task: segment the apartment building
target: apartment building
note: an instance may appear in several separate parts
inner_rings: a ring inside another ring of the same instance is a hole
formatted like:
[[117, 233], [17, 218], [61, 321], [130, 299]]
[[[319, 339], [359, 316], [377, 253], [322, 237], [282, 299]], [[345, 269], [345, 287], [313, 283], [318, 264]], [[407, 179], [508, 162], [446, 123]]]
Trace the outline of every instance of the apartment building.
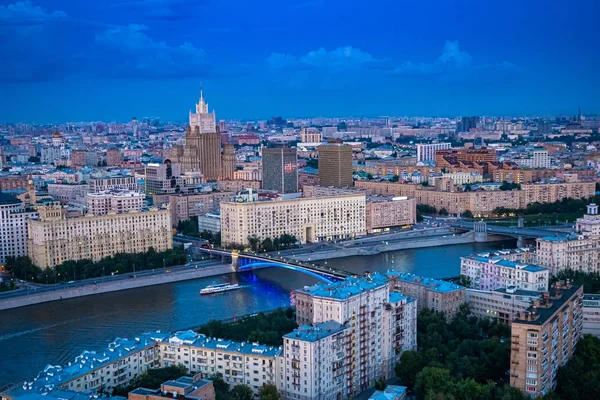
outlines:
[[133, 210], [138, 211], [142, 209], [145, 205], [145, 194], [136, 191], [132, 191], [125, 189], [114, 189], [91, 193], [87, 193], [87, 201], [88, 213], [96, 216], [103, 215], [110, 213], [117, 213], [128, 212]]
[[583, 319], [582, 304], [583, 288], [562, 282], [558, 282], [547, 292], [543, 293], [541, 300], [535, 301], [527, 311], [521, 312], [511, 325], [510, 385], [521, 390], [526, 394], [532, 397], [544, 396], [556, 386], [556, 374], [559, 367], [564, 366], [574, 353], [576, 344], [583, 334]]
[[161, 357], [161, 367], [167, 367], [173, 365], [184, 365], [191, 374], [202, 373], [205, 377], [220, 373], [225, 381], [233, 386], [240, 384], [249, 385], [257, 395], [259, 388], [266, 384], [276, 385], [277, 357], [282, 350], [278, 347], [261, 345], [257, 343], [237, 342], [221, 339], [210, 338], [190, 330], [177, 333], [169, 337], [159, 344]]
[[595, 195], [595, 182], [563, 182], [554, 180], [549, 182], [534, 183], [522, 185], [522, 197], [523, 208], [529, 204], [537, 202], [542, 203], [550, 203], [559, 201], [565, 198], [580, 199], [587, 199]]
[[372, 233], [385, 231], [391, 228], [416, 224], [416, 200], [405, 197], [395, 197], [367, 196], [366, 211], [366, 228], [368, 233]]
[[435, 143], [431, 144], [416, 144], [417, 154], [417, 162], [420, 162], [434, 160], [435, 154], [437, 150], [445, 150], [451, 148], [451, 143]]
[[319, 174], [319, 181], [321, 185], [325, 186], [348, 187], [353, 185], [352, 152], [352, 146], [346, 145], [322, 145], [318, 147], [319, 158], [318, 156], [319, 166], [318, 172]]
[[518, 317], [519, 313], [526, 311], [531, 306], [532, 302], [541, 298], [542, 294], [539, 292], [523, 290], [512, 287], [511, 288], [491, 290], [482, 290], [467, 288], [465, 292], [466, 296], [466, 301], [469, 305], [469, 309], [472, 315], [482, 318], [486, 318], [495, 319], [504, 323], [509, 324]]
[[512, 161], [522, 167], [534, 169], [537, 168], [550, 168], [551, 161], [547, 150], [541, 147], [537, 147], [530, 150], [525, 157], [518, 158], [514, 158]]
[[465, 303], [465, 287], [446, 281], [418, 276], [410, 273], [404, 273], [393, 271], [388, 271], [387, 275], [391, 280], [393, 289], [408, 296], [416, 298], [419, 310], [427, 308], [434, 311], [440, 312], [445, 314], [446, 318], [452, 319], [459, 310], [461, 305]]
[[63, 204], [70, 204], [82, 206], [86, 205], [87, 201], [87, 194], [89, 190], [89, 184], [84, 184], [50, 183], [47, 185], [48, 195], [49, 195]]
[[232, 201], [235, 196], [235, 192], [223, 192], [216, 191], [212, 192], [195, 194], [180, 194], [168, 196], [168, 201], [171, 213], [172, 227], [176, 227], [180, 221], [184, 221], [196, 216], [200, 216], [209, 213], [214, 213], [219, 212], [221, 203]]
[[569, 269], [574, 271], [593, 272], [600, 272], [600, 244], [597, 238], [571, 233], [571, 234], [548, 236], [536, 239], [536, 258], [538, 263], [550, 269], [551, 274], [555, 275], [561, 271]]
[[353, 277], [334, 283], [322, 283], [295, 291], [297, 323], [302, 327], [292, 333], [284, 336], [283, 361], [280, 365], [280, 376], [286, 380], [280, 380], [279, 389], [284, 399], [310, 399], [314, 398], [335, 399], [351, 397], [365, 390], [381, 377], [388, 378], [394, 375], [394, 367], [404, 350], [416, 349], [416, 325], [417, 301], [393, 291], [391, 280], [382, 274], [374, 273], [359, 278]]
[[448, 161], [444, 159], [449, 159], [461, 162], [469, 162], [473, 163], [480, 162], [492, 162], [496, 161], [496, 151], [492, 148], [482, 148], [478, 149], [470, 148], [462, 148], [458, 149], [435, 150], [434, 161], [436, 166], [445, 166]]
[[240, 244], [247, 245], [249, 236], [256, 235], [260, 240], [277, 237], [285, 233], [293, 235], [302, 243], [342, 239], [363, 235], [366, 231], [365, 220], [366, 196], [362, 194], [329, 197], [285, 199], [239, 202], [221, 202], [221, 218], [222, 244]]
[[37, 217], [37, 212], [32, 209], [25, 208], [21, 200], [9, 194], [0, 192], [0, 263], [5, 263], [7, 257], [13, 257], [26, 256], [28, 253], [28, 234], [27, 227], [30, 219]]
[[244, 190], [251, 189], [257, 192], [261, 187], [261, 181], [255, 180], [257, 181], [235, 180], [231, 180], [227, 181], [219, 181], [215, 184], [218, 191], [227, 192], [232, 192], [236, 193]]
[[65, 208], [57, 204], [49, 204], [38, 207], [39, 218], [35, 220], [30, 220], [28, 226], [28, 254], [34, 264], [42, 268], [52, 267], [65, 261], [72, 260], [90, 259], [94, 261], [119, 253], [133, 253], [146, 252], [151, 246], [157, 251], [163, 251], [172, 247], [172, 235], [170, 210], [166, 208], [158, 208], [154, 207], [140, 211], [132, 211], [124, 213], [95, 216], [91, 214], [79, 217], [68, 218]]
[[109, 393], [117, 386], [128, 384], [134, 379], [150, 368], [157, 368], [161, 366], [159, 348], [156, 344], [167, 338], [167, 334], [157, 332], [144, 334], [132, 340], [119, 338], [109, 344], [107, 348], [99, 352], [93, 351], [84, 351], [66, 366], [55, 365], [49, 365], [31, 381], [24, 382], [22, 386], [15, 387], [0, 394], [3, 400], [12, 400], [26, 395], [35, 396], [51, 394], [56, 391], [60, 391], [64, 394], [68, 390], [74, 397], [81, 393], [93, 393], [102, 390]]
[[493, 175], [493, 180], [496, 182], [505, 182], [522, 184], [527, 183], [531, 183], [533, 180], [533, 170], [513, 169], [505, 169], [503, 168], [494, 170]]
[[468, 257], [461, 257], [461, 275], [468, 277], [471, 283], [470, 287], [474, 289], [483, 290], [492, 290], [508, 288], [512, 288], [530, 291], [543, 292], [548, 290], [550, 271], [549, 269], [541, 266], [507, 259], [501, 256], [477, 255], [473, 255]]
[[590, 334], [595, 336], [600, 337], [600, 295], [594, 294], [583, 294], [583, 334]]
[[89, 179], [89, 192], [95, 193], [107, 190], [116, 189], [124, 189], [133, 191], [137, 190], [137, 182], [135, 177], [133, 176], [118, 174], [113, 175], [106, 175], [98, 177], [93, 177]]

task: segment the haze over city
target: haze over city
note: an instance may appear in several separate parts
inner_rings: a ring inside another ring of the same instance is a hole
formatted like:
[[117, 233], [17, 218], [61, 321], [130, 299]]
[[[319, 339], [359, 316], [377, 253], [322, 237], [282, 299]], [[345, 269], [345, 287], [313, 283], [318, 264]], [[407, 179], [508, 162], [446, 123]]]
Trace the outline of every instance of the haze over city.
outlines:
[[600, 29], [596, 19], [600, 5], [594, 1], [522, 1], [484, 2], [463, 0], [406, 2], [402, 1], [355, 2], [335, 0], [197, 1], [187, 0], [87, 1], [25, 0], [0, 2], [0, 122], [125, 121], [134, 116], [154, 116], [166, 121], [182, 121], [202, 82], [222, 119], [259, 119], [281, 114], [290, 117], [412, 115], [572, 115], [577, 105], [586, 110], [598, 109]]

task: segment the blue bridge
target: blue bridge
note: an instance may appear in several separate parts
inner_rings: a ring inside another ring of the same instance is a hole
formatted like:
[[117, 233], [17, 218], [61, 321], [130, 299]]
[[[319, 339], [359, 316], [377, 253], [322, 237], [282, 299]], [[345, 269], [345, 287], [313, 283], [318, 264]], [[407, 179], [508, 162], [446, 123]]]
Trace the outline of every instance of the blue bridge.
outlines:
[[305, 273], [326, 282], [333, 282], [342, 280], [352, 275], [352, 274], [342, 270], [312, 263], [301, 262], [296, 260], [288, 259], [282, 256], [258, 255], [254, 253], [240, 252], [235, 250], [231, 251], [219, 249], [205, 248], [199, 250], [214, 256], [220, 256], [225, 260], [229, 258], [238, 271], [244, 271], [266, 267], [278, 267]]

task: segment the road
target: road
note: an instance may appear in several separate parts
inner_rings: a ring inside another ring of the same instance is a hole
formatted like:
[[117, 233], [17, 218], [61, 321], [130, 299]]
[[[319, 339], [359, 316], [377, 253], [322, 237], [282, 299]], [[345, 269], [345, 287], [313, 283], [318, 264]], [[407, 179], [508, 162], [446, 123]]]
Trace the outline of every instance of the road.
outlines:
[[[546, 236], [549, 236], [555, 233], [550, 227], [544, 228], [526, 227], [520, 228], [515, 226], [511, 227], [503, 226], [499, 225], [487, 224], [487, 229], [488, 233], [513, 236], [513, 237], [520, 236], [534, 238]], [[459, 221], [451, 224], [455, 227], [469, 230], [473, 230], [473, 222]], [[556, 233], [564, 234], [566, 232], [558, 231], [557, 229]]]
[[205, 260], [207, 261], [193, 262], [186, 265], [182, 265], [150, 270], [137, 271], [134, 276], [132, 273], [126, 274], [85, 279], [76, 281], [72, 283], [60, 284], [52, 284], [46, 285], [18, 280], [19, 289], [14, 290], [7, 292], [0, 293], [0, 300], [10, 298], [29, 295], [29, 294], [49, 292], [57, 290], [61, 290], [67, 287], [72, 288], [93, 285], [97, 283], [114, 282], [124, 280], [163, 274], [168, 273], [176, 273], [194, 268], [203, 268], [222, 264], [221, 260]]

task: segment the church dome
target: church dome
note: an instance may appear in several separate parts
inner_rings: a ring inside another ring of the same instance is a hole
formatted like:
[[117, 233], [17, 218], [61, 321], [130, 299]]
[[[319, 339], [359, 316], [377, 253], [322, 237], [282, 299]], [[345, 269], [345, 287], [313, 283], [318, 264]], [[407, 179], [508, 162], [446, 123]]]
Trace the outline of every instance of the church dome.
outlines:
[[52, 136], [53, 139], [62, 139], [63, 137], [61, 133], [57, 130], [57, 132], [56, 130]]

